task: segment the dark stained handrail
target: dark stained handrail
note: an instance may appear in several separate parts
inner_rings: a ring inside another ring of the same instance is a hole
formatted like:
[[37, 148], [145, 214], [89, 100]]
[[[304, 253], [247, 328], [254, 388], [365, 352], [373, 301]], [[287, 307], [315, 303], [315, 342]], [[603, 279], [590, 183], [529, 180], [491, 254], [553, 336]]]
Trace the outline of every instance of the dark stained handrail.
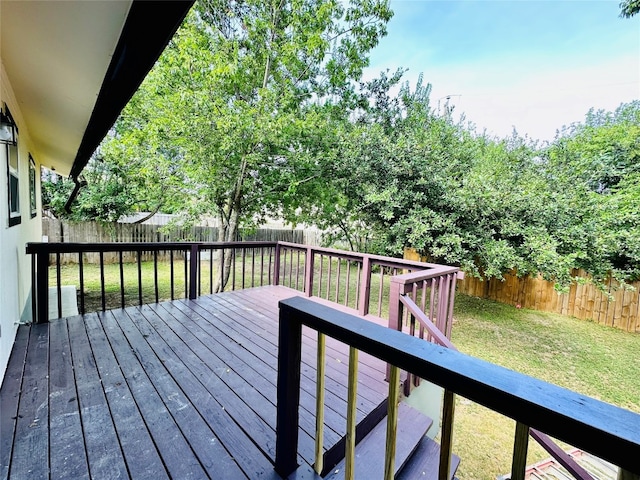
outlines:
[[290, 474], [297, 465], [298, 395], [300, 367], [299, 360], [301, 329], [304, 325], [383, 360], [532, 428], [536, 429], [584, 450], [635, 474], [640, 473], [640, 415], [624, 409], [461, 353], [378, 325], [302, 297], [295, 297], [280, 302], [280, 319], [276, 457], [276, 471], [282, 475]]
[[82, 254], [87, 253], [98, 253], [100, 266], [101, 302], [102, 310], [106, 310], [104, 272], [104, 253], [119, 253], [120, 271], [121, 307], [124, 307], [124, 290], [122, 270], [122, 252], [131, 252], [136, 254], [137, 269], [138, 297], [139, 304], [143, 304], [141, 269], [141, 256], [143, 252], [153, 252], [154, 270], [154, 290], [156, 302], [158, 298], [157, 273], [157, 252], [171, 252], [171, 299], [174, 295], [173, 252], [183, 252], [184, 258], [185, 296], [194, 300], [200, 293], [200, 252], [204, 250], [240, 250], [277, 249], [278, 242], [249, 241], [245, 242], [154, 242], [58, 243], [26, 243], [26, 253], [32, 255], [32, 312], [34, 324], [48, 322], [49, 255], [56, 254], [56, 285], [58, 296], [57, 314], [61, 315], [60, 255], [74, 253], [79, 255], [79, 268], [81, 313], [84, 313], [84, 295]]
[[[558, 447], [549, 436], [535, 429], [531, 428], [528, 434], [539, 444], [569, 472], [572, 476], [578, 480], [593, 480], [592, 476], [568, 454]], [[408, 310], [409, 314], [413, 316], [425, 330], [429, 332], [434, 343], [449, 349], [458, 350], [452, 342], [444, 335], [411, 298], [406, 295], [402, 295], [400, 299], [402, 303]], [[447, 465], [449, 460], [447, 459]]]
[[[185, 295], [192, 300], [201, 294], [201, 273], [200, 252], [210, 250], [219, 250], [224, 261], [226, 249], [230, 251], [228, 259], [232, 262], [230, 283], [232, 289], [236, 289], [236, 249], [244, 252], [240, 258], [243, 268], [240, 278], [242, 288], [246, 287], [246, 250], [261, 251], [271, 249], [274, 258], [269, 254], [269, 265], [268, 284], [287, 285], [311, 296], [315, 286], [322, 288], [322, 258], [329, 258], [329, 270], [327, 274], [327, 300], [329, 285], [335, 292], [334, 302], [338, 302], [338, 289], [344, 297], [344, 304], [349, 303], [351, 287], [349, 280], [354, 278], [355, 288], [353, 299], [360, 314], [366, 316], [369, 312], [373, 268], [390, 269], [393, 286], [403, 289], [416, 279], [439, 278], [449, 275], [455, 279], [461, 275], [459, 268], [376, 255], [284, 242], [260, 241], [243, 242], [165, 242], [49, 243], [27, 243], [25, 252], [32, 255], [32, 279], [33, 313], [34, 323], [48, 322], [48, 280], [49, 255], [56, 254], [56, 269], [59, 277], [60, 267], [60, 256], [64, 254], [78, 254], [81, 313], [85, 313], [82, 256], [86, 253], [98, 253], [100, 260], [101, 282], [101, 305], [103, 310], [107, 308], [103, 275], [105, 253], [117, 253], [120, 264], [120, 306], [124, 307], [124, 282], [122, 268], [123, 252], [133, 253], [138, 266], [138, 303], [143, 304], [141, 261], [144, 253], [153, 252], [154, 270], [154, 293], [157, 300], [157, 252], [169, 252], [171, 260], [171, 299], [175, 298], [173, 252], [180, 252], [184, 259], [184, 273]], [[256, 265], [254, 256], [250, 256], [250, 285], [254, 286]], [[453, 291], [442, 290], [442, 305], [453, 302]], [[314, 278], [314, 259], [319, 256], [320, 263], [319, 281]], [[346, 262], [346, 281], [341, 284], [340, 275], [340, 262]], [[337, 263], [337, 273], [331, 286], [331, 260]], [[380, 282], [378, 294], [378, 316], [380, 314], [383, 283]], [[61, 316], [60, 293], [60, 279], [56, 284], [58, 291], [58, 312]], [[264, 257], [260, 262], [260, 285], [263, 281]], [[220, 283], [226, 273], [220, 271]], [[295, 279], [293, 275], [295, 264]]]

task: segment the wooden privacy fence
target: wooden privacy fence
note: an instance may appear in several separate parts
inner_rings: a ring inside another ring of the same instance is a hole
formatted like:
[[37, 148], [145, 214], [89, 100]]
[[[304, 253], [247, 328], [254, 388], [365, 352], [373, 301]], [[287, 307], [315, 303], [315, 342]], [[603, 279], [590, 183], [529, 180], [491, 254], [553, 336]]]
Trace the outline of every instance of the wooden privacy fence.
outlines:
[[[197, 226], [177, 229], [168, 232], [163, 231], [163, 226], [159, 225], [121, 223], [103, 224], [95, 222], [79, 222], [75, 223], [48, 218], [43, 218], [43, 235], [47, 237], [49, 243], [154, 243], [193, 242], [217, 242], [218, 227]], [[303, 230], [283, 229], [261, 229], [250, 231], [240, 229], [237, 241], [251, 241], [274, 242], [283, 241], [295, 243], [317, 244], [319, 239], [315, 232], [308, 232]], [[104, 263], [115, 263], [120, 261], [117, 252], [104, 252]], [[78, 255], [63, 253], [60, 260], [62, 264], [77, 263]], [[85, 252], [84, 261], [88, 263], [100, 263], [100, 258], [96, 252]], [[133, 252], [124, 252], [123, 257], [123, 262], [133, 262], [138, 260]], [[142, 253], [142, 261], [153, 261], [152, 251]], [[168, 261], [168, 252], [163, 252], [156, 258], [162, 261]], [[175, 252], [178, 259], [184, 252]]]
[[[460, 293], [493, 300], [498, 302], [535, 310], [551, 312], [572, 316], [580, 319], [591, 320], [603, 325], [612, 326], [630, 332], [640, 333], [640, 282], [631, 283], [630, 288], [622, 288], [618, 282], [610, 277], [606, 283], [606, 288], [603, 292], [591, 282], [573, 283], [568, 293], [560, 294], [554, 288], [554, 283], [543, 279], [541, 275], [534, 277], [529, 276], [519, 277], [514, 274], [505, 274], [503, 281], [496, 279], [480, 279], [468, 275], [459, 283], [457, 288]], [[410, 249], [405, 249], [405, 258], [415, 260], [419, 259], [418, 253]], [[585, 271], [576, 269], [571, 273], [575, 277], [590, 278]]]

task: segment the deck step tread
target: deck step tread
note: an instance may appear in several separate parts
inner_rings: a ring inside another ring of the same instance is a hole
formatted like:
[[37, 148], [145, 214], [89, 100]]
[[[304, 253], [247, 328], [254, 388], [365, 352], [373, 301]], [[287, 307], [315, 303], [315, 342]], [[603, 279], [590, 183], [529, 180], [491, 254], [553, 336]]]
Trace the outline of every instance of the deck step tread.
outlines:
[[[412, 454], [432, 424], [432, 419], [404, 403], [400, 403], [398, 414], [397, 435], [395, 469], [396, 473], [400, 471], [410, 458]], [[356, 447], [355, 478], [383, 478], [384, 472], [386, 433], [386, 416]], [[329, 480], [340, 480], [344, 478], [345, 463], [343, 459], [324, 479]]]
[[[418, 445], [415, 451], [400, 473], [396, 476], [396, 480], [411, 480], [415, 479], [428, 480], [438, 480], [438, 473], [440, 450], [440, 446], [437, 442], [425, 436]], [[450, 473], [450, 479], [454, 479], [458, 467], [460, 463], [460, 458], [456, 455], [452, 455]]]

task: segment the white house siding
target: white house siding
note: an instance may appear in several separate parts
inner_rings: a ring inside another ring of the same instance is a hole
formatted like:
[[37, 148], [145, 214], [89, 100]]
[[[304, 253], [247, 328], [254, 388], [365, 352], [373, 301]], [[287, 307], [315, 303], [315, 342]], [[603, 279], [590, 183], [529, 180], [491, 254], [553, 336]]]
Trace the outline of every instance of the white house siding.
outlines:
[[36, 217], [31, 217], [29, 186], [29, 162], [30, 144], [29, 133], [22, 119], [22, 115], [3, 65], [0, 58], [0, 106], [7, 105], [19, 129], [18, 151], [19, 161], [19, 195], [21, 223], [9, 228], [7, 161], [7, 150], [5, 144], [0, 144], [0, 383], [4, 376], [19, 322], [31, 321], [31, 260], [25, 253], [26, 242], [40, 241], [42, 234], [41, 201], [40, 192], [40, 165], [37, 157], [33, 155], [36, 171]]

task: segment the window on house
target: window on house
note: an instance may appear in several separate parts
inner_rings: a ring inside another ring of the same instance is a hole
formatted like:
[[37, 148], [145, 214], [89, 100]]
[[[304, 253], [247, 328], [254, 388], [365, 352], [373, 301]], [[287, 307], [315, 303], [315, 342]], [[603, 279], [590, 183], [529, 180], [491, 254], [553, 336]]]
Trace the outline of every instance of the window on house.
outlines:
[[35, 163], [31, 155], [29, 155], [29, 176], [30, 198], [30, 213], [32, 219], [37, 215], [37, 205], [36, 174], [36, 170]]
[[8, 167], [8, 178], [9, 186], [8, 190], [9, 220], [9, 225], [10, 227], [21, 223], [19, 192], [19, 169], [18, 146], [17, 145], [6, 144], [7, 151]]

